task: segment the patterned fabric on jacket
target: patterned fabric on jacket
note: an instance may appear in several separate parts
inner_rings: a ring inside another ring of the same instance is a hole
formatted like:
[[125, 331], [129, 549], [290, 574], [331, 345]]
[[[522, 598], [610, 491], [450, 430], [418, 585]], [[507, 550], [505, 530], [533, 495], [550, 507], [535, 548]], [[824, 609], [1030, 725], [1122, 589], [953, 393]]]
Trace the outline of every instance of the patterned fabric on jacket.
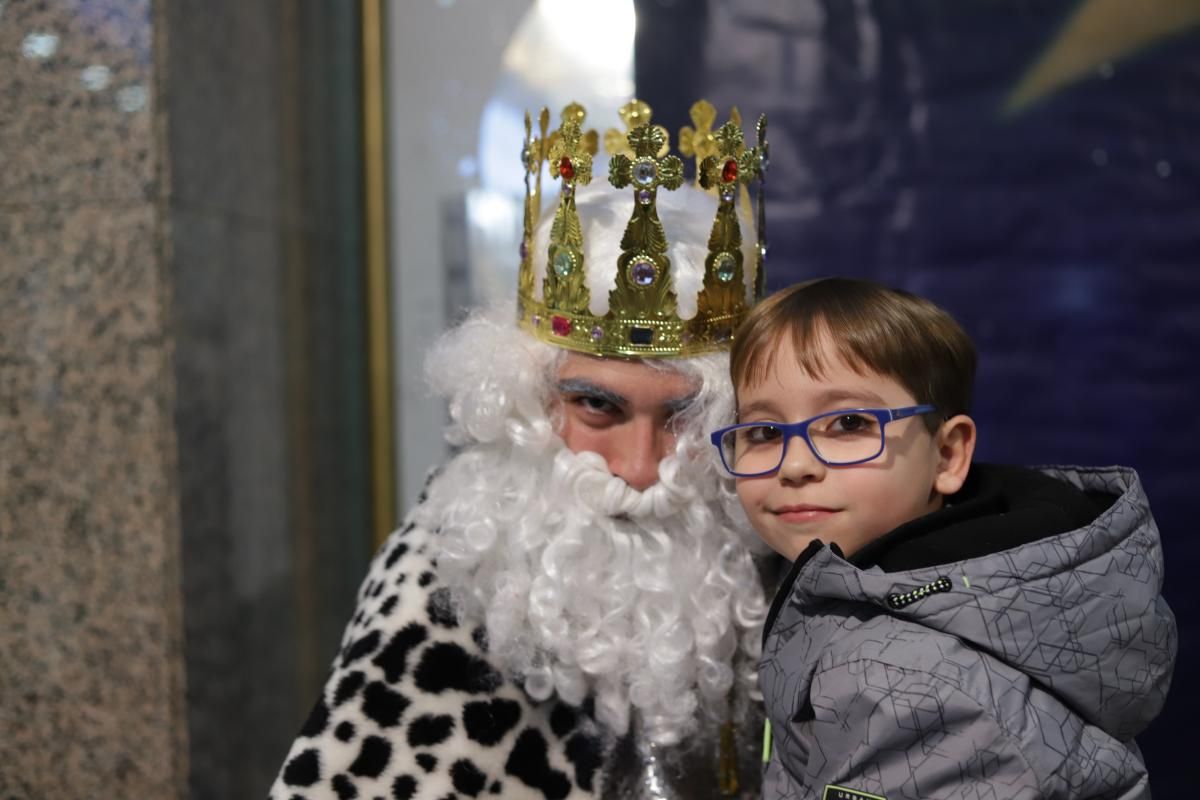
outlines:
[[1136, 473], [1125, 468], [1048, 468], [1040, 471], [972, 465], [974, 496], [894, 532], [857, 565], [817, 541], [797, 560], [768, 616], [760, 681], [773, 734], [773, 748], [764, 778], [764, 799], [880, 796], [889, 800], [975, 799], [1148, 798], [1145, 764], [1134, 739], [1162, 709], [1176, 654], [1176, 621], [1161, 595], [1163, 560], [1158, 532]]

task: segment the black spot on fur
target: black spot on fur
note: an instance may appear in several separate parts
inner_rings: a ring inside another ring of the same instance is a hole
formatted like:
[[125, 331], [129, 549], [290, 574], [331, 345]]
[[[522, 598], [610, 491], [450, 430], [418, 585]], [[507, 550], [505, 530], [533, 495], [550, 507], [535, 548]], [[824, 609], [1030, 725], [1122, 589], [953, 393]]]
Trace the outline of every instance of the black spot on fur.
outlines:
[[502, 678], [487, 662], [468, 653], [456, 643], [438, 643], [426, 648], [416, 672], [415, 677], [418, 688], [427, 693], [438, 694], [449, 689], [475, 694], [493, 692], [502, 682]]
[[454, 763], [450, 771], [454, 787], [457, 791], [472, 797], [478, 796], [485, 788], [487, 776], [482, 772], [468, 759], [462, 759]]
[[393, 800], [410, 800], [415, 794], [417, 787], [417, 781], [412, 777], [408, 775], [400, 775], [394, 780], [392, 788], [392, 794]]
[[405, 583], [407, 579], [407, 573], [401, 573], [395, 581], [396, 585], [401, 585]]
[[429, 753], [420, 753], [416, 755], [415, 759], [425, 772], [430, 773], [436, 768], [438, 761], [436, 757]]
[[576, 726], [577, 720], [577, 714], [576, 710], [560, 702], [555, 705], [550, 717], [550, 723], [553, 733], [560, 738], [565, 738], [568, 733]]
[[363, 620], [363, 616], [364, 612], [360, 609], [354, 616], [352, 620], [352, 625], [359, 626]]
[[566, 744], [566, 757], [574, 766], [576, 783], [586, 791], [592, 791], [594, 775], [603, 762], [603, 750], [601, 741], [597, 738], [580, 733], [571, 737]]
[[541, 733], [531, 728], [527, 728], [521, 733], [506, 763], [505, 771], [532, 788], [540, 790], [548, 800], [561, 800], [569, 794], [571, 786], [567, 776], [563, 773], [550, 767], [547, 752], [547, 742]]
[[440, 744], [448, 738], [454, 730], [455, 722], [453, 717], [445, 715], [432, 715], [426, 714], [417, 718], [409, 725], [407, 734], [408, 742], [411, 747], [430, 746]]
[[410, 703], [404, 696], [391, 690], [381, 682], [371, 682], [364, 691], [363, 712], [382, 727], [390, 727], [397, 724]]
[[329, 710], [325, 703], [323, 698], [319, 698], [299, 734], [305, 737], [315, 737], [322, 733], [328, 725], [329, 719]]
[[453, 605], [452, 597], [449, 588], [443, 587], [431, 592], [427, 605], [427, 614], [433, 623], [449, 629], [458, 628], [459, 621]]
[[355, 775], [363, 777], [374, 778], [379, 776], [387, 766], [392, 752], [392, 746], [387, 740], [376, 736], [368, 736], [364, 740], [359, 753], [357, 757], [350, 767], [350, 772]]
[[381, 580], [374, 588], [371, 593], [371, 597], [377, 597], [381, 594], [384, 587], [384, 581]]
[[500, 781], [495, 781], [489, 788], [490, 793], [498, 795], [502, 793], [502, 785]]
[[334, 700], [334, 707], [339, 706], [354, 696], [365, 683], [365, 676], [363, 672], [359, 671], [354, 671], [344, 676], [340, 681], [336, 690]]
[[343, 742], [349, 742], [354, 738], [356, 731], [354, 725], [348, 721], [344, 721], [339, 724], [335, 730], [335, 735], [337, 739]]
[[472, 638], [477, 647], [484, 653], [488, 653], [489, 645], [486, 628], [482, 626], [477, 626], [472, 632]]
[[304, 751], [288, 762], [283, 773], [283, 781], [290, 786], [312, 786], [320, 780], [320, 763], [317, 750], [311, 749]]
[[380, 634], [378, 630], [374, 630], [365, 636], [357, 640], [347, 649], [342, 661], [342, 668], [347, 666], [351, 663], [368, 655], [375, 651], [379, 645], [380, 639]]
[[389, 616], [394, 609], [398, 602], [398, 595], [393, 594], [386, 599], [379, 610], [380, 616]]
[[[402, 557], [408, 552], [408, 545], [400, 541], [392, 550], [388, 555], [385, 561], [385, 568], [390, 569]], [[405, 534], [410, 529], [405, 529]]]
[[426, 587], [433, 583], [435, 579], [434, 573], [429, 571], [425, 571], [420, 576], [418, 583], [420, 587]]
[[358, 796], [358, 791], [349, 778], [343, 774], [339, 774], [334, 777], [332, 781], [333, 788], [340, 800], [355, 800]]
[[411, 623], [394, 635], [380, 653], [373, 659], [373, 663], [384, 670], [386, 680], [390, 683], [395, 683], [403, 676], [407, 668], [407, 661], [409, 653], [427, 638], [427, 631], [425, 627], [416, 623]]
[[453, 793], [449, 793], [438, 800], [457, 800], [457, 796]]
[[472, 740], [486, 746], [493, 746], [500, 742], [506, 734], [516, 726], [521, 716], [521, 706], [518, 702], [502, 699], [496, 699], [489, 701], [470, 702], [464, 706], [463, 721], [467, 736]]

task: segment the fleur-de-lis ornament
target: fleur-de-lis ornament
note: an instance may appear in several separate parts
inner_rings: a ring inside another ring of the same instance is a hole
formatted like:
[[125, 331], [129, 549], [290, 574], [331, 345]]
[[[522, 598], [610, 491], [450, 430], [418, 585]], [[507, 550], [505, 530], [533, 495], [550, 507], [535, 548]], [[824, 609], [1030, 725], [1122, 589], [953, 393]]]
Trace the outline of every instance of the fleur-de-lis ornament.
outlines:
[[[604, 139], [605, 151], [611, 155], [622, 154], [628, 157], [635, 155], [627, 139], [628, 132], [640, 126], [650, 124], [652, 113], [651, 107], [643, 101], [634, 99], [620, 108], [618, 113], [627, 130], [623, 133], [615, 128], [610, 128], [605, 132]], [[663, 126], [654, 125], [663, 135], [663, 144], [661, 149], [652, 155], [658, 158], [665, 156], [669, 148], [669, 134]]]
[[697, 184], [699, 181], [699, 166], [703, 159], [718, 152], [712, 127], [716, 119], [716, 109], [708, 100], [699, 100], [691, 106], [689, 113], [693, 126], [683, 126], [679, 133], [679, 151], [686, 157], [695, 159], [697, 167]]

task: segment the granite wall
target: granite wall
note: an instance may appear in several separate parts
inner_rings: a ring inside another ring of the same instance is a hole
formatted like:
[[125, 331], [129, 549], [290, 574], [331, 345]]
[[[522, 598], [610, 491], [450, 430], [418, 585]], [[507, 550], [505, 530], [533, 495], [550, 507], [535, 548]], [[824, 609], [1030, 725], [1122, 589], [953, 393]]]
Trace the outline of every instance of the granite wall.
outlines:
[[263, 795], [315, 697], [349, 612], [371, 548], [364, 363], [358, 3], [141, 0], [0, 0], [0, 797], [10, 800], [93, 798], [251, 798]]
[[150, 1], [0, 3], [0, 795], [5, 798], [180, 797], [187, 777], [180, 583], [180, 540], [170, 302], [172, 291], [164, 210], [168, 187], [160, 91], [159, 30]]

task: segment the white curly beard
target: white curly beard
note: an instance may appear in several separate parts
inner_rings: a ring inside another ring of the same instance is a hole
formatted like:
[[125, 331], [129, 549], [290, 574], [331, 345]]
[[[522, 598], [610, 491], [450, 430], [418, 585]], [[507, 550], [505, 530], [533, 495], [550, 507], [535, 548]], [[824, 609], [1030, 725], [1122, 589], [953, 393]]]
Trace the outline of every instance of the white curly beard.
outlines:
[[759, 638], [766, 609], [763, 590], [752, 559], [745, 520], [729, 486], [700, 445], [714, 412], [715, 397], [725, 390], [717, 361], [691, 373], [701, 382], [699, 412], [683, 420], [676, 451], [659, 464], [660, 483], [641, 493], [610, 473], [599, 454], [567, 451], [543, 409], [554, 355], [509, 327], [476, 317], [447, 339], [434, 357], [462, 377], [465, 357], [486, 373], [454, 379], [449, 368], [434, 371], [433, 382], [449, 394], [458, 440], [472, 443], [431, 482], [426, 502], [414, 513], [417, 523], [439, 532], [438, 574], [454, 589], [461, 613], [485, 622], [491, 656], [500, 667], [523, 677], [526, 691], [537, 700], [557, 696], [575, 706], [594, 696], [597, 719], [615, 733], [625, 733], [635, 709], [647, 736], [659, 745], [680, 743], [701, 720], [722, 721], [730, 717], [730, 691], [736, 684], [742, 697], [755, 694]]

